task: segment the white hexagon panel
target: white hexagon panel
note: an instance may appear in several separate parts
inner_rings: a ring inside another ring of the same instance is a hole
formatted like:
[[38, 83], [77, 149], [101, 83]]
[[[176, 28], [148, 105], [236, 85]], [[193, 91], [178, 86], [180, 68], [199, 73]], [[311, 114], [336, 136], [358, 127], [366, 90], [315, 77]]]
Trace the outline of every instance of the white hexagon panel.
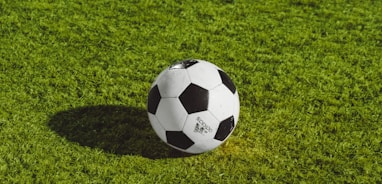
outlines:
[[234, 103], [233, 107], [234, 107], [233, 111], [233, 115], [235, 119], [235, 126], [239, 118], [240, 110], [240, 101], [239, 96], [237, 90], [234, 95]]
[[182, 130], [185, 121], [187, 117], [187, 113], [178, 98], [162, 98], [160, 102], [159, 103], [158, 108], [156, 114], [156, 116], [164, 129], [168, 131], [178, 131]]
[[208, 109], [219, 121], [223, 120], [232, 115], [234, 109], [235, 101], [234, 97], [235, 97], [229, 89], [224, 85], [219, 85], [219, 86], [209, 91], [210, 92], [209, 101], [209, 105]]
[[176, 69], [168, 69], [168, 71], [160, 75], [157, 80], [157, 84], [162, 98], [173, 97], [178, 97], [181, 93], [190, 83], [190, 79], [189, 79], [187, 71], [184, 69], [178, 69], [174, 68]]
[[183, 132], [194, 141], [197, 143], [198, 142], [202, 142], [209, 139], [212, 139], [215, 135], [219, 125], [220, 121], [217, 120], [210, 112], [206, 111], [202, 111], [202, 112], [195, 113], [188, 115], [183, 129]]
[[202, 63], [207, 67], [215, 68], [219, 70], [223, 70], [221, 68], [214, 64], [210, 62], [203, 60], [197, 59], [198, 62]]
[[166, 135], [165, 130], [160, 123], [155, 115], [149, 113], [148, 116], [152, 126], [155, 132], [158, 136], [161, 139], [166, 142]]
[[209, 90], [217, 86], [222, 83], [222, 81], [220, 77], [218, 72], [218, 68], [214, 65], [210, 63], [207, 63], [204, 61], [197, 60], [200, 62], [187, 69], [191, 82], [205, 89]]
[[224, 142], [214, 139], [209, 139], [204, 141], [198, 142], [197, 142], [187, 149], [187, 152], [197, 154], [205, 152], [207, 150], [211, 150], [211, 148], [215, 148], [219, 146], [219, 145], [223, 143]]

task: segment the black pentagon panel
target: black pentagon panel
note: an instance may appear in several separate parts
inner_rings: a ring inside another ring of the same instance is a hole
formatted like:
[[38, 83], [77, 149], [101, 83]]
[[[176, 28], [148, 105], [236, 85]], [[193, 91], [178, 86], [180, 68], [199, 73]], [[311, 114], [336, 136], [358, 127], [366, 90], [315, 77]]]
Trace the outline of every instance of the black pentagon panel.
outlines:
[[190, 138], [181, 131], [166, 131], [166, 133], [167, 143], [174, 146], [185, 150], [192, 146], [194, 143]]
[[155, 85], [150, 91], [148, 97], [148, 112], [153, 113], [151, 114], [155, 114], [157, 110], [159, 103], [161, 99], [161, 96], [159, 90], [158, 85]]
[[222, 141], [226, 139], [227, 137], [232, 131], [234, 127], [234, 117], [232, 116], [228, 118], [227, 119], [222, 121], [219, 126], [216, 134], [214, 138], [215, 139]]
[[199, 62], [196, 60], [192, 60], [192, 59], [190, 60], [185, 60], [174, 64], [169, 67], [169, 69], [186, 69]]
[[236, 91], [236, 88], [233, 82], [232, 81], [224, 71], [218, 70], [220, 76], [224, 85], [233, 93], [237, 92]]
[[182, 93], [179, 97], [180, 100], [183, 106], [189, 114], [190, 114], [207, 110], [208, 106], [209, 96], [209, 91], [199, 86], [192, 83], [182, 92]]

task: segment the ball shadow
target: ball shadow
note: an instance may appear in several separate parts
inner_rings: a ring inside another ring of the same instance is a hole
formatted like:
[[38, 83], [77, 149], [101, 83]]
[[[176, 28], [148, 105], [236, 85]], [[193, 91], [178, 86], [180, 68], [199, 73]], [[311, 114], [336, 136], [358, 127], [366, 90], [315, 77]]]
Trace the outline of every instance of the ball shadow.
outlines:
[[146, 110], [141, 108], [123, 106], [105, 105], [99, 106], [89, 106], [77, 108], [59, 112], [50, 118], [48, 126], [58, 134], [70, 141], [78, 143], [83, 146], [87, 146], [93, 148], [99, 148], [109, 153], [121, 155], [139, 155], [144, 157], [153, 159], [186, 157], [192, 155], [181, 152], [170, 147], [160, 140], [153, 130], [148, 119]]

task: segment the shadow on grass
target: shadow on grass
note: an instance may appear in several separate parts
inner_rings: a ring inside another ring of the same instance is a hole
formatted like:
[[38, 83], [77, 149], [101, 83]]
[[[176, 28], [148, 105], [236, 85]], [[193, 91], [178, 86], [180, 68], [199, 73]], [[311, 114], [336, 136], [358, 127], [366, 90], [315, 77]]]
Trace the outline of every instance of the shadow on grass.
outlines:
[[68, 141], [76, 142], [83, 146], [87, 146], [93, 148], [99, 148], [109, 153], [124, 155], [139, 155], [144, 157], [153, 159], [185, 157], [190, 155], [176, 150], [168, 146], [157, 137], [150, 124], [148, 119], [146, 110], [140, 108], [121, 106], [104, 105], [100, 106], [90, 106], [78, 108], [60, 112], [53, 116], [48, 123], [49, 127], [61, 136], [65, 137]]

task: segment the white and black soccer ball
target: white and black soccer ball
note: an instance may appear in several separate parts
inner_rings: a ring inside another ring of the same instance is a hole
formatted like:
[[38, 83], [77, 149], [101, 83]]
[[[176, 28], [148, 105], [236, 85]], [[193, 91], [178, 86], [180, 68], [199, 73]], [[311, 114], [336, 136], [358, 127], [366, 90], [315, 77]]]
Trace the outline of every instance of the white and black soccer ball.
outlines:
[[205, 152], [216, 148], [228, 138], [236, 126], [239, 116], [239, 112], [240, 106], [238, 93], [234, 84], [225, 72], [215, 65], [209, 62], [201, 60], [185, 60], [173, 65], [161, 72], [152, 85], [148, 97], [148, 114], [150, 122], [157, 135], [165, 142], [172, 147], [182, 151], [195, 154]]

